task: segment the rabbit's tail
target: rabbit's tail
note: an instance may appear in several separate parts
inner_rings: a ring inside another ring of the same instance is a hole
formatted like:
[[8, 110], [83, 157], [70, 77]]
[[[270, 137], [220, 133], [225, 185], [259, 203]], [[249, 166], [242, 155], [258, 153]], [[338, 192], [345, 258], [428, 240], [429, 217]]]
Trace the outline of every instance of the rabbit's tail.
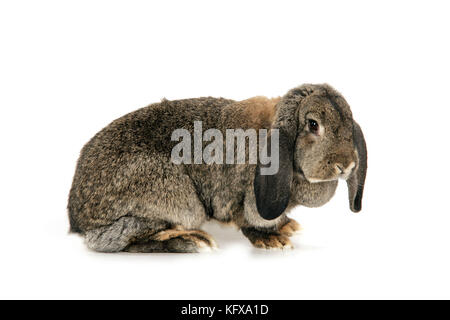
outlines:
[[82, 231], [79, 227], [75, 220], [71, 215], [69, 215], [69, 219], [70, 225], [69, 233], [82, 233]]

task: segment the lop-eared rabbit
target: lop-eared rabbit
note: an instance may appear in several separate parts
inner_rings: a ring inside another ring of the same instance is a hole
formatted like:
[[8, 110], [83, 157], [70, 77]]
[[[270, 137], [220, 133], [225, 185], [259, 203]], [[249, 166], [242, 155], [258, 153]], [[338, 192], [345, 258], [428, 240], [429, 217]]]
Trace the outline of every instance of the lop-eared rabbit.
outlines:
[[[98, 133], [83, 147], [77, 165], [69, 197], [68, 207], [71, 231], [82, 234], [89, 248], [101, 252], [198, 252], [216, 247], [214, 239], [200, 228], [204, 222], [211, 219], [236, 225], [255, 247], [268, 249], [292, 247], [289, 238], [300, 228], [296, 221], [287, 217], [287, 213], [296, 206], [317, 207], [327, 203], [335, 193], [339, 178], [347, 180], [350, 209], [355, 212], [360, 211], [367, 166], [367, 151], [362, 131], [354, 120], [349, 106], [342, 96], [327, 84], [316, 85], [308, 84], [293, 89], [280, 98], [256, 97], [241, 101], [210, 97], [170, 101], [164, 100], [128, 114], [114, 121]], [[279, 168], [276, 174], [264, 175], [260, 172], [264, 166], [261, 162], [238, 164], [174, 163], [171, 159], [172, 149], [178, 142], [171, 139], [175, 129], [185, 129], [194, 134], [194, 121], [201, 121], [203, 130], [214, 128], [225, 134], [228, 128], [253, 129], [279, 129]]]

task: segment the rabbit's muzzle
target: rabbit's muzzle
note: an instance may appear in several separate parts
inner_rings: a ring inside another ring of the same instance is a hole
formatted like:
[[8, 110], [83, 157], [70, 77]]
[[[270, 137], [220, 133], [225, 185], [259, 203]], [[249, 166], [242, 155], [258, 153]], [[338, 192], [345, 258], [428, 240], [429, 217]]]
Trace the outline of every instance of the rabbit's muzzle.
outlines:
[[318, 182], [331, 181], [340, 179], [347, 180], [353, 171], [357, 167], [358, 161], [356, 153], [352, 148], [352, 151], [348, 150], [332, 153], [327, 156], [321, 161], [319, 162], [317, 167], [309, 174], [308, 173], [309, 170], [305, 170], [305, 176], [308, 181], [313, 183]]
[[353, 161], [351, 162], [347, 166], [340, 163], [336, 163], [335, 166], [335, 171], [336, 171], [339, 178], [346, 180], [350, 175], [352, 171], [356, 164], [355, 161]]

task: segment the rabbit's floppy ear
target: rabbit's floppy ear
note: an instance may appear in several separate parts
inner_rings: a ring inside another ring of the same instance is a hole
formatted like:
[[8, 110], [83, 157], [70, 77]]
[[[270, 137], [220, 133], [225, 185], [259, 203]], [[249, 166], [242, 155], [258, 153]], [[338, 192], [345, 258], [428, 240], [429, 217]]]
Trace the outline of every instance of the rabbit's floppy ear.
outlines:
[[357, 169], [355, 169], [347, 180], [349, 200], [350, 209], [354, 212], [359, 212], [362, 207], [362, 199], [367, 168], [367, 152], [365, 140], [361, 128], [354, 120], [353, 125], [353, 136], [354, 144], [358, 154], [359, 161], [359, 165]]
[[[270, 165], [264, 165], [259, 162], [256, 168], [254, 183], [254, 192], [256, 201], [256, 205], [259, 215], [266, 220], [271, 220], [277, 218], [284, 212], [288, 205], [290, 197], [290, 191], [293, 174], [293, 160], [295, 139], [287, 134], [285, 130], [281, 129], [279, 131], [279, 171], [272, 175], [262, 175], [260, 170]], [[269, 150], [273, 151], [273, 146], [270, 145], [272, 139], [267, 139], [268, 149]]]

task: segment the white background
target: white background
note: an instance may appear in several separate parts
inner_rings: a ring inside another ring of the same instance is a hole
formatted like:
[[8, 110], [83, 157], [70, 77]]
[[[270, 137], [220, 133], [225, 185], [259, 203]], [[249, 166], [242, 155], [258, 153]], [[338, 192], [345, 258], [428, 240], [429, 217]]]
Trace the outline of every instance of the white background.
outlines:
[[[2, 1], [0, 5], [0, 135], [1, 139], [0, 276], [0, 298], [169, 298], [202, 299], [397, 298], [450, 298], [450, 211], [448, 207], [449, 155], [448, 151], [450, 51], [448, 5], [445, 1], [295, 1], [190, 1]], [[205, 227], [218, 241], [221, 250], [211, 254], [172, 255], [160, 254], [100, 254], [88, 251], [79, 236], [68, 234], [67, 198], [79, 151], [85, 142], [115, 118], [165, 97], [171, 99], [205, 96], [221, 96], [238, 100], [258, 95], [277, 96], [298, 85], [310, 82], [331, 84], [345, 96], [365, 134], [369, 152], [369, 166], [362, 213], [354, 214], [348, 209], [345, 184], [341, 184], [335, 197], [324, 207], [315, 209], [299, 208], [290, 215], [303, 225], [304, 233], [293, 240], [296, 247], [293, 251], [269, 252], [257, 250], [237, 231], [210, 224]]]

